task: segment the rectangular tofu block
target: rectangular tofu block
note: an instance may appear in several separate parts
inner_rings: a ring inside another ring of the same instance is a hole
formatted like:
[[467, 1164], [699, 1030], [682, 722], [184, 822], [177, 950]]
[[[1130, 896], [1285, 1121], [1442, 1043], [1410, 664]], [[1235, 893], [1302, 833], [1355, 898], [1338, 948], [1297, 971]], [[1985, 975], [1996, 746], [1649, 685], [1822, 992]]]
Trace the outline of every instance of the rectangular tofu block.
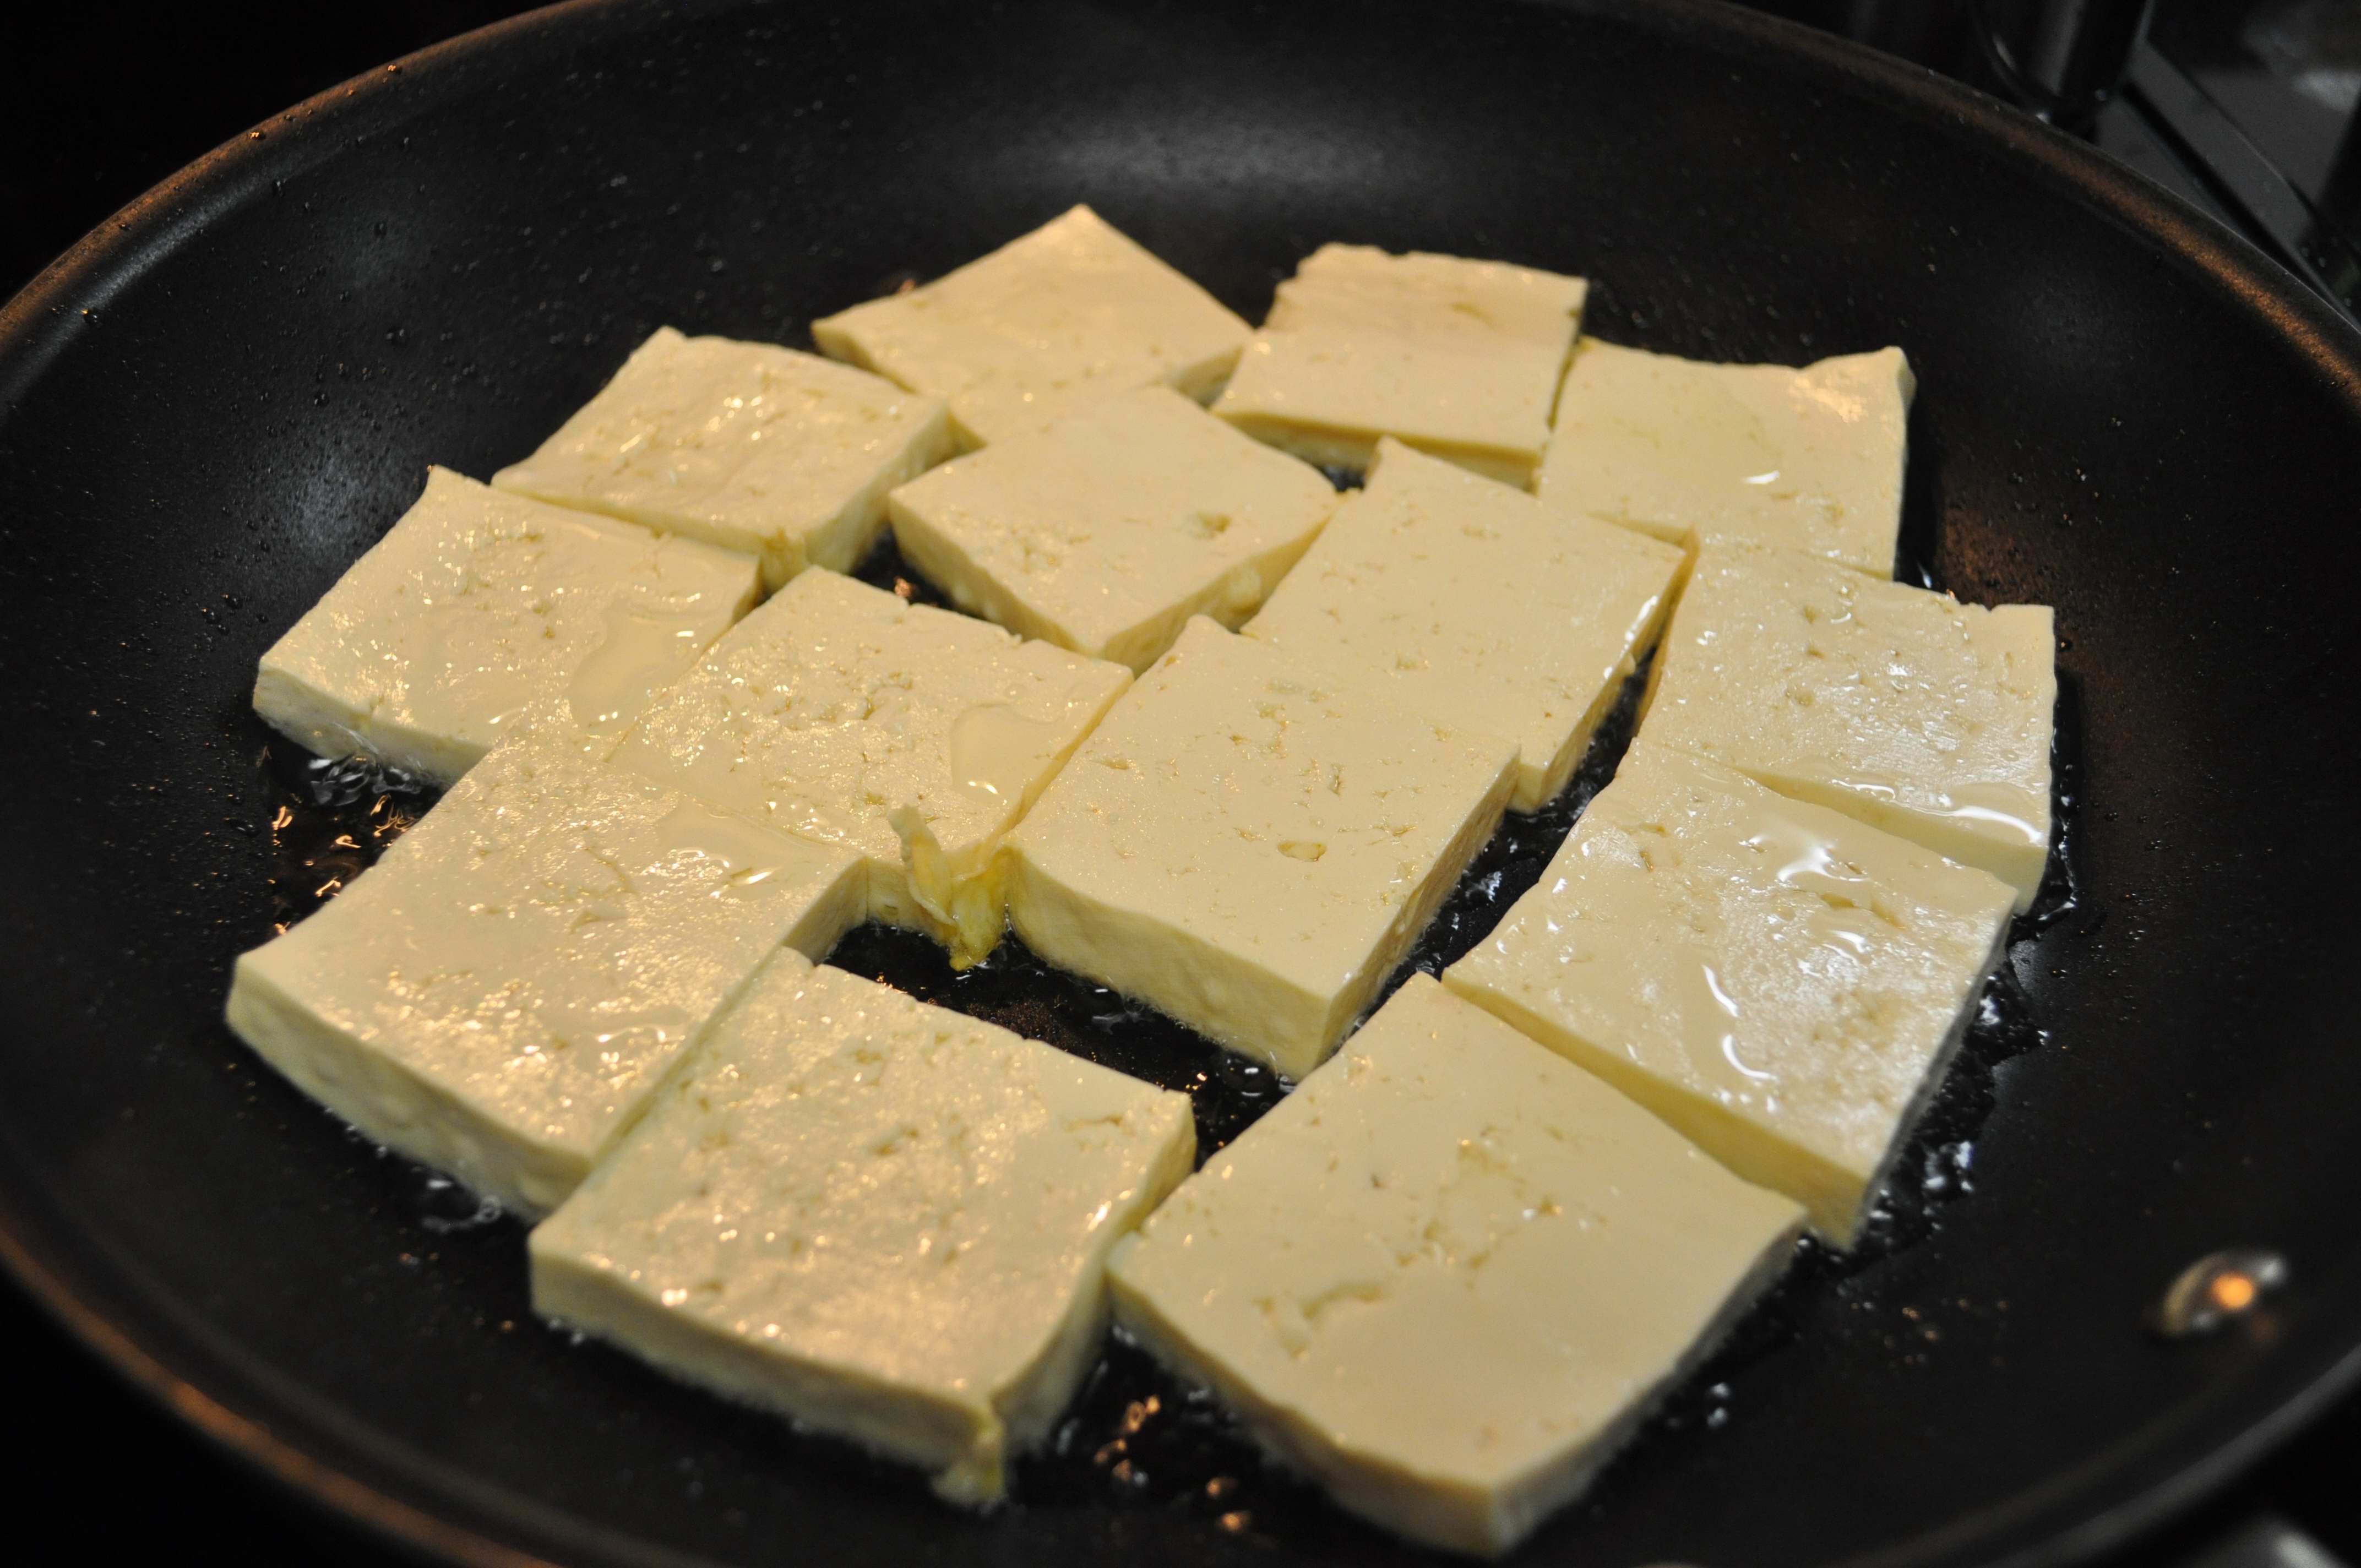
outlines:
[[1109, 716], [1010, 839], [1009, 915], [1017, 933], [1043, 959], [1145, 1002], [1231, 1049], [1301, 1078], [1330, 1052], [1403, 956], [1497, 824], [1514, 780], [1515, 749], [1506, 741], [1450, 729], [1299, 666], [1284, 655], [1199, 618]]
[[773, 345], [683, 334], [664, 326], [636, 349], [607, 386], [526, 459], [494, 475], [494, 487], [573, 508], [606, 513], [755, 555], [774, 590], [808, 565], [850, 572], [867, 554], [884, 527], [884, 493], [948, 456], [953, 448], [943, 402], [830, 360]]
[[720, 1008], [783, 943], [818, 956], [861, 916], [863, 883], [858, 856], [781, 834], [595, 762], [563, 723], [543, 722], [497, 749], [332, 903], [236, 963], [227, 1010], [229, 1026], [280, 1072], [363, 1132], [528, 1216], [555, 1208], [640, 1113], [649, 1094]]
[[1182, 1376], [1211, 1387], [1279, 1459], [1313, 1478], [1344, 1508], [1428, 1546], [1485, 1556], [1505, 1552], [1585, 1486], [1664, 1388], [1702, 1356], [1788, 1260], [1802, 1217], [1795, 1203], [1737, 1179], [1627, 1098], [1417, 974], [1329, 1062], [1217, 1156], [1116, 1249], [1110, 1271], [1120, 1322]]
[[2051, 748], [2056, 691], [2053, 613], [2045, 606], [1978, 607], [1905, 584], [1870, 581], [1833, 565], [1781, 550], [1709, 549], [1699, 555], [1653, 672], [1642, 730], [1650, 740], [1704, 754], [1782, 793], [1832, 807], [2001, 877], [2015, 887], [2018, 910], [2029, 907], [2045, 872], [2051, 836]]
[[1899, 348], [1828, 358], [1804, 367], [1703, 363], [1585, 339], [1577, 345], [1558, 395], [1553, 436], [1537, 487], [1543, 499], [1679, 543], [1777, 544], [1841, 563], [1882, 578], [1892, 576], [1902, 505], [1907, 415], [1916, 380]]
[[1304, 260], [1295, 277], [1280, 285], [1267, 323], [1249, 345], [1214, 411], [1255, 436], [1315, 463], [1359, 469], [1367, 466], [1383, 434], [1521, 488], [1529, 486], [1548, 442], [1552, 405], [1585, 302], [1586, 280], [1512, 265], [1420, 253], [1395, 256], [1372, 247], [1330, 244]]
[[569, 704], [576, 723], [593, 734], [614, 734], [637, 715], [652, 691], [679, 676], [754, 600], [760, 585], [752, 561], [708, 545], [497, 492], [445, 468], [430, 467], [422, 497], [260, 660], [253, 699], [258, 714], [275, 728], [322, 756], [360, 755], [447, 785], [467, 772], [528, 707], [553, 699]]
[[1007, 1461], [1046, 1435], [1096, 1355], [1105, 1321], [1104, 1256], [1191, 1169], [1195, 1137], [1188, 1098], [784, 951], [725, 1015], [610, 1157], [529, 1238], [533, 1307], [549, 1319], [614, 1343], [676, 1376], [932, 1472], [937, 1490], [957, 1502], [987, 1502], [1002, 1495]]
[[1518, 781], [1510, 809], [1532, 813], [1558, 795], [1580, 761], [1592, 733], [1658, 635], [1686, 558], [1677, 547], [1544, 506], [1527, 494], [1386, 439], [1380, 442], [1364, 489], [1348, 497], [1305, 557], [1245, 630], [1248, 636], [1444, 723], [1505, 738], [1519, 745]]
[[901, 554], [961, 608], [1030, 637], [1142, 670], [1166, 651], [1191, 615], [1205, 614], [1233, 629], [1253, 613], [1316, 535], [1338, 499], [1327, 479], [1307, 465], [1253, 441], [1166, 387], [1126, 392], [1036, 433], [1010, 437], [902, 486], [888, 499]]
[[1004, 928], [996, 852], [1003, 838], [1131, 681], [1130, 673], [943, 609], [912, 606], [893, 594], [833, 573], [805, 573], [738, 625], [689, 674], [655, 698], [616, 751], [616, 762], [775, 828], [860, 853], [869, 865], [870, 914], [887, 923], [934, 934], [963, 966], [989, 953]]
[[960, 440], [970, 448], [1044, 427], [1112, 394], [1159, 382], [1203, 402], [1226, 378], [1252, 329], [1204, 291], [1100, 218], [1089, 206], [1077, 206], [1038, 229], [924, 286], [861, 304], [812, 323], [813, 336], [826, 354], [889, 377], [906, 388], [947, 399]]
[[1485, 942], [1445, 971], [1444, 983], [1632, 1096], [1742, 1177], [1804, 1202], [1817, 1231], [1839, 1247], [1851, 1245], [1894, 1150], [1941, 1080], [2004, 943], [2014, 895], [1999, 880], [1824, 808], [1785, 798], [1696, 756], [1650, 744], [1643, 734], [1539, 880]]

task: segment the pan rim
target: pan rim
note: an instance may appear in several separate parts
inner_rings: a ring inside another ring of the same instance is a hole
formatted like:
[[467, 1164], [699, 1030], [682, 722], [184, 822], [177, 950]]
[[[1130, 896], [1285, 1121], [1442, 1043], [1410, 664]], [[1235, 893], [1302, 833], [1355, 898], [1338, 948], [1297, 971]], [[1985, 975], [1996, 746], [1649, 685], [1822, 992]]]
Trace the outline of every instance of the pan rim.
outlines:
[[[38, 1173], [12, 1158], [14, 1181], [0, 1180], [0, 1270], [115, 1376], [283, 1494], [415, 1552], [485, 1568], [530, 1568], [554, 1560], [508, 1543], [518, 1539], [587, 1559], [634, 1564], [706, 1563], [641, 1538], [588, 1532], [571, 1514], [464, 1476], [428, 1453], [388, 1438], [379, 1454], [273, 1395], [259, 1370], [207, 1344], [124, 1259], [75, 1252], [69, 1216], [36, 1217], [25, 1195], [48, 1192]], [[392, 131], [467, 87], [478, 70], [497, 71], [593, 38], [748, 9], [760, 0], [565, 0], [438, 42], [326, 90], [216, 147], [115, 212], [0, 306], [0, 422], [110, 298], [272, 179], [296, 173], [348, 141]], [[2361, 421], [2361, 331], [2235, 231], [2098, 151], [1987, 95], [1889, 55], [1788, 21], [1703, 0], [1513, 0], [1521, 7], [1620, 20], [1717, 55], [1826, 80], [1826, 86], [1948, 131], [2149, 240], [2159, 255], [2301, 356]], [[2184, 1405], [2048, 1484], [1945, 1521], [1847, 1563], [1846, 1568], [1977, 1563], [1988, 1568], [2034, 1568], [2077, 1562], [2142, 1535], [2217, 1491], [2361, 1381], [2361, 1331], [2281, 1355], [2196, 1412]], [[272, 1431], [264, 1415], [294, 1414], [295, 1438]], [[1402, 0], [1407, 7], [1440, 11], [1450, 0]]]

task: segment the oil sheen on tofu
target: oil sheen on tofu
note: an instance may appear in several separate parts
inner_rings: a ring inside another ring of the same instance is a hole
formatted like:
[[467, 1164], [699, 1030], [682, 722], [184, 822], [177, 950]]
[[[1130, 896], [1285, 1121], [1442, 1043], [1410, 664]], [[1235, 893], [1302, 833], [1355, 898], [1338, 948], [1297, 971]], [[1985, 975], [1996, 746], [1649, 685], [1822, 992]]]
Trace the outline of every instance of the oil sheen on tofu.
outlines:
[[774, 590], [808, 565], [849, 572], [866, 555], [884, 527], [884, 493], [950, 455], [951, 440], [945, 405], [855, 368], [780, 346], [711, 336], [689, 337], [664, 326], [636, 349], [609, 382], [529, 457], [495, 474], [494, 487], [675, 532], [759, 557], [767, 586]]
[[1416, 974], [1337, 1054], [1177, 1191], [1115, 1255], [1110, 1270], [1119, 1321], [1161, 1360], [1215, 1390], [1265, 1447], [1352, 1511], [1429, 1546], [1485, 1556], [1507, 1552], [1585, 1486], [1664, 1387], [1706, 1353], [1788, 1258], [1803, 1216], [1793, 1201], [1738, 1179], [1630, 1099]]
[[1790, 551], [1710, 548], [1700, 554], [1652, 674], [1643, 733], [1658, 742], [1697, 751], [1783, 793], [1832, 807], [2001, 877], [2015, 887], [2018, 910], [2029, 907], [2043, 878], [2051, 839], [2051, 745], [2056, 691], [2053, 615], [2047, 606], [1978, 607], [1902, 583], [1876, 582]]
[[1278, 652], [1198, 618], [1084, 745], [1010, 839], [1009, 916], [1019, 935], [1045, 960], [1144, 1001], [1233, 1050], [1300, 1078], [1327, 1055], [1405, 953], [1499, 820], [1514, 781], [1515, 749], [1506, 741], [1446, 728], [1297, 664]]
[[870, 913], [881, 921], [934, 934], [963, 966], [982, 959], [998, 940], [1004, 926], [998, 850], [1002, 839], [1131, 680], [1130, 672], [947, 611], [910, 605], [893, 594], [827, 571], [801, 575], [720, 640], [698, 666], [657, 697], [616, 751], [616, 762], [780, 829], [858, 852], [868, 865]]
[[1098, 1352], [1105, 1320], [1104, 1256], [1191, 1170], [1195, 1139], [1187, 1098], [784, 951], [724, 1016], [614, 1155], [530, 1239], [533, 1303], [543, 1315], [610, 1341], [682, 1377], [928, 1470], [939, 1493], [961, 1503], [987, 1503], [1003, 1494], [1007, 1461], [1045, 1436]]
[[1278, 291], [1273, 307], [1213, 410], [1251, 434], [1314, 463], [1363, 469], [1383, 434], [1519, 488], [1529, 487], [1547, 444], [1553, 399], [1575, 338], [1587, 291], [1586, 280], [1511, 265], [1420, 253], [1394, 256], [1369, 247], [1330, 244], [1314, 252]]
[[1700, 758], [1650, 743], [1644, 730], [1610, 784], [1590, 805], [1550, 865], [1489, 938], [1445, 972], [1444, 983], [1632, 1096], [1740, 1175], [1805, 1203], [1816, 1230], [1840, 1247], [1851, 1245], [1898, 1142], [1943, 1077], [2005, 939], [2014, 894], [1999, 880], [1825, 808], [1788, 799]]
[[1905, 356], [1896, 348], [1825, 359], [1805, 367], [1703, 363], [1585, 339], [1577, 345], [1558, 394], [1553, 436], [1538, 483], [1538, 494], [1554, 504], [1682, 543], [1777, 544], [1841, 563], [1881, 578], [1892, 576], [1901, 513], [1907, 416], [1916, 384]]
[[260, 660], [253, 697], [256, 711], [276, 729], [324, 757], [357, 754], [447, 786], [464, 773], [529, 709], [553, 699], [566, 704], [576, 725], [593, 735], [615, 735], [636, 716], [653, 691], [677, 677], [753, 602], [760, 586], [751, 559], [689, 540], [660, 536], [642, 527], [500, 493], [446, 469], [430, 467], [421, 498]]
[[323, 909], [237, 961], [226, 1012], [230, 1027], [276, 1069], [366, 1134], [530, 1216], [557, 1205], [641, 1113], [647, 1096], [712, 1017], [782, 944], [822, 954], [861, 916], [863, 879], [856, 854], [789, 837], [598, 762], [563, 721], [542, 719], [489, 754], [381, 859]]
[[1348, 497], [1303, 560], [1246, 629], [1246, 635], [1439, 721], [1502, 737], [1519, 745], [1518, 779], [1510, 809], [1532, 813], [1559, 795], [1580, 761], [1593, 732], [1657, 637], [1686, 557], [1680, 549], [1599, 521], [1554, 510], [1522, 492], [1384, 439], [1362, 490]]
[[1154, 387], [1122, 394], [1037, 433], [1010, 437], [902, 486], [888, 499], [902, 555], [961, 608], [1021, 633], [1141, 670], [1165, 652], [1190, 617], [1202, 613], [1234, 629], [1257, 609], [1320, 531], [1338, 499], [1329, 482], [1311, 466], [1249, 439], [1169, 388]]
[[1041, 428], [1116, 393], [1160, 383], [1203, 402], [1224, 384], [1252, 330], [1212, 296], [1082, 205], [924, 286], [852, 307], [812, 323], [813, 336], [825, 353], [948, 401], [958, 438], [970, 448]]

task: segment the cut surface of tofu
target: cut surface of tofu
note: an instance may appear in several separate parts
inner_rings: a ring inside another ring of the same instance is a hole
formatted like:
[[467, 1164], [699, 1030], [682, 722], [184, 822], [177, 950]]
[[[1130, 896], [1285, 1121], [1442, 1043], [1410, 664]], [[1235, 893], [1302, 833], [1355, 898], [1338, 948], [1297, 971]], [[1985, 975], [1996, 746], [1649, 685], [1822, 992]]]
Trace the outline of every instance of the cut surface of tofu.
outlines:
[[895, 595], [834, 573], [803, 574], [721, 639], [692, 671], [656, 697], [616, 751], [616, 762], [722, 806], [816, 841], [852, 848], [868, 861], [870, 912], [881, 921], [934, 934], [963, 965], [988, 954], [1003, 929], [997, 851], [1003, 838], [1131, 681], [1130, 672], [946, 610], [908, 604]]
[[947, 400], [961, 443], [972, 447], [1042, 428], [1115, 393], [1159, 382], [1202, 401], [1210, 399], [1226, 378], [1252, 329], [1201, 288], [1084, 207], [1078, 205], [1046, 225], [924, 286], [856, 306], [812, 323], [813, 336], [826, 353]]
[[607, 386], [526, 459], [494, 475], [495, 488], [646, 524], [757, 556], [773, 589], [810, 564], [848, 573], [864, 557], [884, 529], [885, 492], [949, 455], [953, 446], [944, 404], [851, 367], [773, 345], [683, 334], [664, 326], [636, 349]]
[[2053, 613], [2045, 606], [1978, 607], [1905, 584], [1869, 581], [1834, 565], [1783, 550], [1724, 549], [1701, 553], [1653, 669], [1642, 733], [1730, 766], [1781, 792], [1832, 807], [2009, 881], [2020, 910], [2029, 907], [2045, 872], [2051, 834], [2052, 729], [2057, 692]]
[[1908, 410], [1916, 382], [1899, 348], [1828, 358], [1804, 367], [1705, 363], [1585, 339], [1576, 345], [1558, 395], [1554, 430], [1537, 493], [1554, 504], [1675, 541], [1780, 545], [1839, 562], [1879, 577], [1891, 577], [1901, 514]]
[[1109, 1270], [1120, 1321], [1162, 1360], [1216, 1392], [1271, 1453], [1317, 1481], [1343, 1507], [1424, 1544], [1473, 1554], [1502, 1553], [1584, 1486], [1666, 1385], [1704, 1354], [1789, 1257], [1803, 1216], [1792, 1201], [1739, 1179], [1621, 1094], [1417, 974], [1329, 1062], [1193, 1176], [1115, 1253]]
[[1190, 1171], [1195, 1139], [1188, 1099], [784, 950], [725, 1014], [609, 1158], [529, 1239], [533, 1301], [544, 1316], [615, 1343], [673, 1374], [932, 1472], [938, 1491], [958, 1502], [988, 1502], [1003, 1494], [1005, 1462], [1045, 1436], [1096, 1354], [1105, 1319], [1105, 1254]]
[[1819, 806], [1788, 799], [1697, 757], [1647, 743], [1644, 733], [1540, 878], [1485, 942], [1445, 971], [1444, 983], [1630, 1094], [1739, 1174], [1803, 1201], [1817, 1230], [1840, 1247], [1851, 1245], [1894, 1149], [1941, 1080], [2005, 941], [2013, 894], [1997, 879]]
[[1587, 291], [1586, 280], [1508, 264], [1418, 253], [1394, 255], [1368, 247], [1330, 244], [1314, 252], [1279, 289], [1264, 327], [1248, 345], [1213, 411], [1258, 438], [1318, 464], [1365, 469], [1382, 434], [1520, 488], [1529, 487], [1549, 439], [1553, 400], [1575, 336]]
[[1444, 723], [1506, 738], [1519, 745], [1518, 780], [1510, 809], [1535, 812], [1565, 788], [1594, 730], [1658, 635], [1686, 557], [1680, 549], [1602, 522], [1555, 511], [1524, 493], [1384, 439], [1363, 489], [1346, 499], [1309, 552], [1246, 630], [1246, 635]]
[[1506, 741], [1448, 729], [1297, 665], [1280, 653], [1198, 618], [1098, 729], [1009, 839], [1008, 912], [1017, 933], [1045, 960], [1144, 1001], [1228, 1047], [1299, 1078], [1323, 1059], [1372, 999], [1497, 824], [1514, 779], [1514, 748]]
[[961, 607], [1025, 635], [1141, 670], [1166, 652], [1190, 617], [1202, 612], [1233, 628], [1253, 613], [1314, 538], [1338, 499], [1328, 481], [1313, 468], [1246, 437], [1170, 389], [1155, 386], [1118, 395], [1041, 432], [1000, 441], [900, 488], [888, 499], [895, 533], [904, 557]]
[[275, 728], [323, 756], [358, 754], [447, 785], [469, 770], [525, 710], [555, 698], [569, 703], [576, 722], [596, 735], [620, 732], [657, 688], [677, 677], [752, 603], [760, 587], [752, 562], [708, 545], [498, 492], [448, 470], [432, 467], [419, 499], [260, 660], [253, 698], [258, 713]]
[[781, 944], [823, 954], [862, 913], [860, 858], [771, 830], [598, 762], [566, 725], [546, 720], [495, 750], [335, 901], [237, 962], [226, 1013], [231, 1028], [283, 1075], [372, 1138], [436, 1167], [527, 1216], [553, 1209], [634, 1119], [675, 1060]]

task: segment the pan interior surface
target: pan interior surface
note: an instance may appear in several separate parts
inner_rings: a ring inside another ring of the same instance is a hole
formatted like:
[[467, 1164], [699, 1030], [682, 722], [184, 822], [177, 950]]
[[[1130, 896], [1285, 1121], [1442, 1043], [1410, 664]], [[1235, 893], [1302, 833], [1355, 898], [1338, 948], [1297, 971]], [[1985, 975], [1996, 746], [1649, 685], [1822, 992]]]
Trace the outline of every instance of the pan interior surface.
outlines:
[[[1951, 1192], [1908, 1238], [1851, 1266], [1808, 1269], [1721, 1371], [1710, 1409], [1691, 1398], [1524, 1552], [1532, 1562], [1925, 1565], [2070, 1561], [2245, 1457], [2345, 1371], [2361, 1336], [2361, 1180], [2348, 1130], [2361, 1091], [2349, 980], [2361, 956], [2361, 711], [2347, 693], [2361, 474], [2361, 343], [2219, 234], [2083, 152], [1908, 69], [1764, 21], [1689, 8], [1286, 5], [943, 6], [879, 0], [856, 7], [577, 5], [462, 39], [276, 119], [128, 211], [0, 313], [0, 533], [7, 542], [0, 711], [10, 809], [0, 813], [0, 1224], [6, 1258], [119, 1362], [291, 1481], [430, 1547], [489, 1562], [510, 1551], [574, 1562], [1424, 1562], [1315, 1505], [1225, 1528], [1218, 1497], [1101, 1491], [967, 1518], [933, 1504], [919, 1483], [540, 1328], [527, 1310], [520, 1233], [341, 1130], [239, 1047], [218, 1021], [230, 959], [271, 933], [274, 784], [247, 701], [255, 659], [407, 506], [430, 460], [481, 477], [528, 452], [657, 324], [807, 345], [810, 318], [957, 265], [1082, 200], [1253, 320], [1301, 255], [1331, 239], [1498, 258], [1591, 277], [1588, 331], [1697, 357], [1795, 361], [1899, 342], [1919, 372], [1904, 549], [1963, 599], [2057, 607], [2071, 882], [2008, 953], [2032, 1044], [1958, 1091], [1943, 1165], [1903, 1179]], [[2144, 1332], [2143, 1313], [2184, 1265], [2233, 1245], [2283, 1252], [2295, 1283], [2239, 1332], [2174, 1345]]]

